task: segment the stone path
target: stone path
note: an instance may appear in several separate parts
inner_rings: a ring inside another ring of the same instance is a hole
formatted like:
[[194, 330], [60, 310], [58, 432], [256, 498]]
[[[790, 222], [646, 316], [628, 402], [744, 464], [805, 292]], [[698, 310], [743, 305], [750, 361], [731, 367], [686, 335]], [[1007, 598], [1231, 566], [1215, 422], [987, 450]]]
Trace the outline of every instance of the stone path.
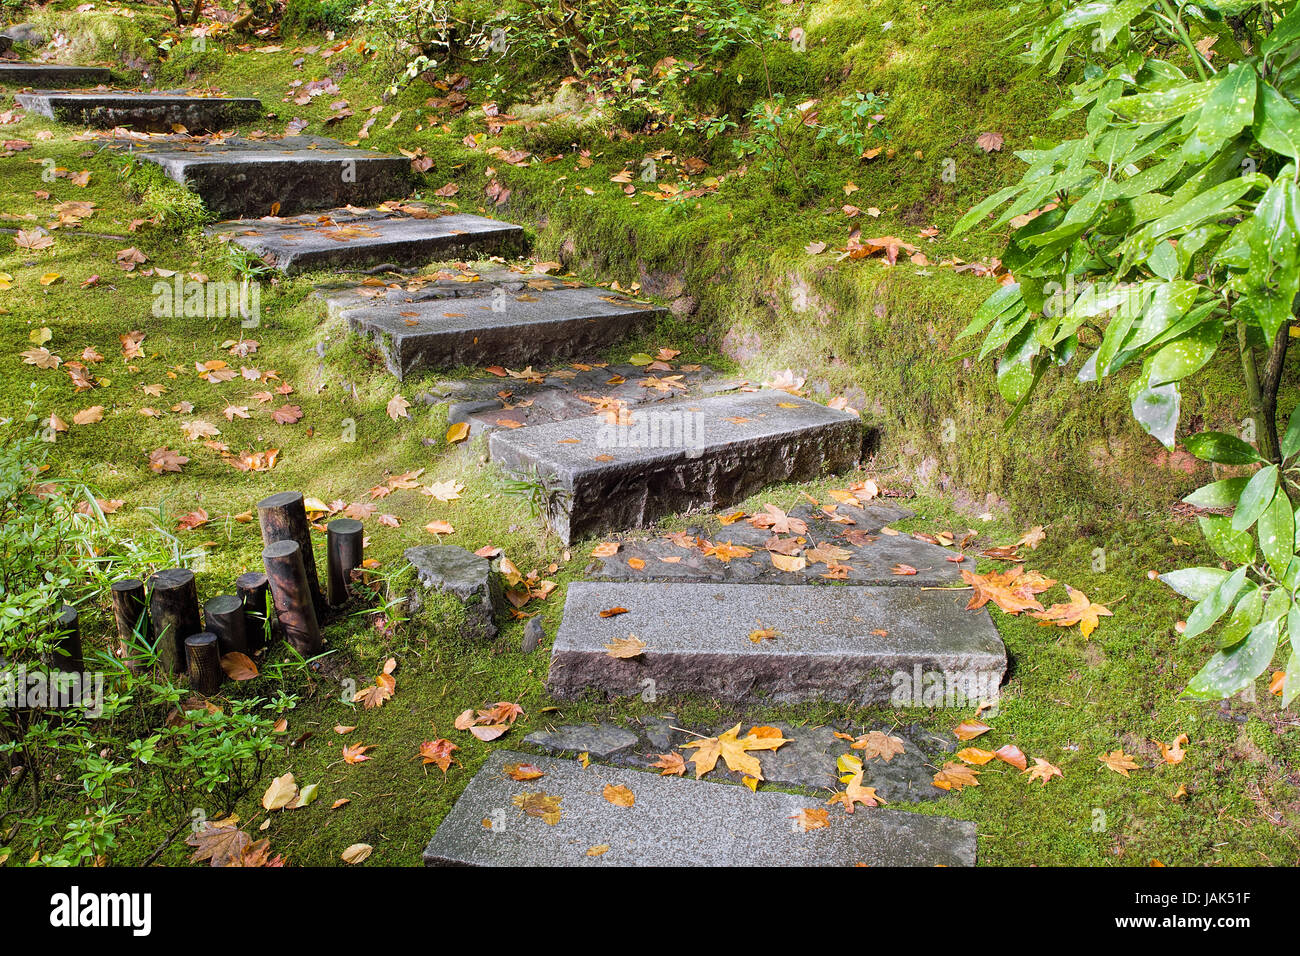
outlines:
[[[719, 736], [736, 723], [695, 726], [683, 725], [673, 713], [628, 720], [626, 724], [591, 724], [563, 725], [529, 734], [522, 743], [547, 754], [574, 756], [586, 753], [590, 759], [626, 767], [649, 769], [663, 754], [676, 750], [693, 738]], [[799, 726], [779, 721], [771, 722], [789, 742], [776, 750], [760, 755], [764, 779], [770, 785], [799, 789], [824, 798], [841, 787], [835, 761], [843, 755], [861, 753], [850, 748], [852, 739], [860, 736], [860, 729], [851, 725]], [[866, 728], [897, 738], [902, 750], [889, 758], [865, 760], [863, 786], [871, 787], [892, 805], [930, 801], [949, 794], [932, 783], [936, 768], [949, 759], [959, 745], [955, 737], [938, 735], [918, 726], [897, 727], [883, 723]], [[721, 761], [708, 775], [708, 780], [743, 783], [743, 774], [729, 770]]]
[[775, 482], [812, 480], [825, 472], [846, 471], [859, 461], [863, 439], [861, 424], [857, 417], [776, 390], [676, 402], [624, 415], [614, 408], [605, 414], [522, 429], [492, 432], [489, 439], [490, 457], [507, 472], [536, 475], [554, 489], [545, 517], [564, 542], [610, 530], [641, 527], [672, 513], [728, 506]]
[[237, 220], [220, 223], [209, 229], [207, 233], [234, 242], [286, 274], [317, 270], [358, 271], [381, 265], [396, 268], [419, 266], [441, 259], [453, 259], [461, 256], [506, 255], [523, 252], [523, 230], [518, 226], [469, 214], [444, 212], [415, 204], [394, 204], [378, 209], [338, 209], [325, 216], [317, 214]]
[[156, 94], [107, 92], [73, 93], [38, 92], [16, 95], [16, 102], [31, 113], [66, 123], [86, 125], [97, 129], [129, 128], [146, 132], [177, 132], [179, 126], [192, 133], [216, 132], [258, 118], [262, 113], [262, 104], [255, 98], [204, 97], [182, 94]]
[[371, 206], [406, 194], [411, 184], [410, 161], [403, 157], [354, 148], [324, 137], [296, 136], [275, 140], [254, 140], [232, 137], [219, 142], [175, 140], [129, 144], [141, 159], [158, 164], [167, 176], [196, 191], [210, 210], [223, 218], [259, 217], [273, 214], [291, 215], [306, 211], [347, 206]]
[[[429, 384], [417, 398], [449, 401], [449, 419], [487, 434], [491, 459], [544, 488], [549, 526], [565, 541], [612, 533], [586, 581], [569, 585], [562, 625], [551, 650], [550, 691], [558, 698], [636, 694], [712, 698], [732, 705], [819, 700], [863, 704], [888, 702], [899, 680], [942, 671], [958, 693], [982, 699], [1005, 670], [1006, 654], [986, 611], [965, 611], [966, 596], [941, 590], [959, 575], [948, 549], [887, 528], [908, 513], [892, 503], [854, 501], [796, 508], [777, 523], [700, 517], [694, 529], [660, 537], [635, 532], [669, 515], [730, 507], [773, 483], [810, 480], [857, 465], [872, 433], [854, 415], [659, 356], [637, 364], [605, 365], [598, 356], [662, 314], [660, 307], [570, 280], [519, 272], [502, 263], [442, 263], [438, 260], [521, 254], [526, 238], [519, 226], [405, 200], [414, 181], [409, 160], [315, 136], [249, 140], [223, 132], [262, 113], [257, 99], [98, 91], [78, 94], [39, 92], [19, 95], [25, 109], [60, 121], [130, 130], [109, 139], [197, 193], [222, 221], [208, 231], [284, 272], [327, 271], [371, 274], [321, 284], [317, 291], [333, 317], [376, 342], [396, 378], [436, 369], [486, 365], [491, 378]], [[496, 751], [470, 783], [425, 850], [427, 863], [611, 865], [971, 865], [976, 857], [973, 825], [879, 808], [834, 813], [825, 827], [800, 828], [794, 818], [823, 820], [824, 792], [838, 787], [834, 761], [847, 750], [835, 728], [782, 726], [790, 741], [763, 759], [771, 783], [823, 792], [800, 795], [649, 774], [650, 746], [671, 751], [686, 735], [671, 716], [645, 719], [636, 727], [562, 728], [532, 734], [524, 743], [555, 753], [581, 748], [620, 767]], [[458, 548], [434, 545], [408, 550], [422, 587], [453, 595], [466, 605], [465, 638], [494, 640], [502, 592], [490, 562]], [[864, 766], [864, 783], [895, 804], [935, 798], [931, 771], [954, 743], [911, 728], [902, 754]], [[53, 88], [109, 82], [108, 71], [4, 61], [0, 82]], [[536, 783], [518, 784], [501, 771], [510, 762], [534, 762], [546, 772]], [[606, 784], [625, 785], [637, 795], [632, 808], [615, 806], [603, 797]], [[552, 821], [523, 811], [538, 810], [543, 790], [561, 798], [562, 812]], [[613, 657], [607, 647], [636, 634], [645, 644], [633, 657]], [[544, 634], [533, 620], [528, 631], [533, 649]]]
[[[427, 865], [532, 866], [969, 866], [975, 861], [975, 825], [963, 821], [878, 808], [845, 814], [837, 810], [828, 816], [827, 825], [805, 830], [800, 824], [802, 812], [826, 809], [821, 799], [768, 790], [752, 793], [746, 788], [596, 765], [583, 768], [578, 762], [498, 750], [492, 754], [442, 822], [423, 854]], [[520, 762], [535, 764], [545, 775], [531, 782], [514, 782], [503, 768]], [[606, 786], [627, 787], [636, 797], [632, 807], [617, 806], [604, 797]], [[535, 814], [548, 810], [547, 797], [559, 797], [558, 814], [548, 819]]]
[[518, 368], [564, 356], [596, 356], [664, 313], [662, 309], [583, 284], [497, 269], [484, 272], [475, 282], [465, 282], [466, 273], [451, 273], [418, 286], [384, 290], [355, 288], [326, 298], [331, 312], [344, 318], [353, 330], [377, 343], [390, 370], [398, 379], [417, 371], [494, 364]]
[[111, 82], [111, 72], [108, 68], [71, 66], [54, 64], [0, 61], [0, 86], [12, 86], [22, 88], [38, 88], [53, 89], [93, 87]]
[[[569, 585], [563, 620], [553, 646], [548, 689], [558, 699], [581, 697], [592, 690], [606, 696], [636, 697], [649, 688], [659, 697], [688, 695], [731, 703], [795, 703], [818, 700], [865, 705], [889, 705], [899, 679], [910, 680], [914, 668], [945, 674], [963, 700], [984, 699], [990, 680], [995, 689], [1006, 665], [1005, 651], [989, 616], [965, 610], [968, 594], [913, 588], [861, 586], [717, 584], [614, 584], [577, 581]], [[618, 658], [608, 652], [615, 642], [635, 636], [646, 645], [636, 657]], [[602, 617], [610, 608], [626, 608], [626, 613]]]

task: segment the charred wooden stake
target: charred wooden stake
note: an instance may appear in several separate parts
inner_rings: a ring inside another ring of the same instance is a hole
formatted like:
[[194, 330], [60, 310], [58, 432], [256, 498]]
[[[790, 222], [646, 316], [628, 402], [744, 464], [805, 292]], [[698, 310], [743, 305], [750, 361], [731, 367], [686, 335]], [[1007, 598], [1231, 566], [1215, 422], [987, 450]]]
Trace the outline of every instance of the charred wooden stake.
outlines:
[[242, 602], [244, 614], [246, 643], [251, 650], [256, 650], [266, 646], [266, 625], [268, 613], [268, 600], [269, 588], [267, 576], [264, 572], [251, 571], [239, 575], [236, 581], [236, 591]]
[[328, 601], [331, 607], [338, 607], [346, 603], [350, 596], [350, 572], [361, 565], [363, 557], [364, 525], [361, 521], [348, 518], [338, 518], [327, 524], [327, 567]]
[[206, 630], [217, 635], [221, 656], [234, 652], [247, 653], [248, 647], [246, 638], [243, 603], [237, 595], [222, 595], [211, 599], [204, 604], [204, 618]]
[[218, 690], [225, 676], [220, 661], [221, 654], [218, 635], [210, 632], [203, 632], [186, 636], [184, 643], [188, 665], [189, 680], [191, 689], [206, 696], [213, 694]]
[[119, 643], [118, 656], [133, 670], [138, 668], [138, 648], [146, 642], [148, 633], [147, 607], [144, 583], [136, 578], [112, 583], [110, 590]]
[[296, 541], [286, 539], [274, 543], [263, 550], [263, 557], [278, 622], [287, 640], [305, 657], [312, 657], [320, 651], [322, 641], [307, 574], [302, 557], [302, 550]]
[[184, 639], [201, 631], [194, 573], [186, 569], [174, 568], [160, 571], [150, 578], [149, 613], [152, 637], [156, 643], [160, 662], [166, 671], [172, 674], [183, 674], [186, 670]]
[[258, 502], [257, 506], [264, 545], [268, 546], [283, 540], [292, 540], [299, 544], [306, 575], [309, 584], [314, 609], [320, 619], [327, 609], [320, 587], [303, 496], [300, 492], [280, 492]]
[[56, 632], [60, 635], [55, 642], [52, 651], [48, 657], [48, 666], [55, 672], [79, 673], [83, 668], [83, 657], [77, 609], [65, 603], [55, 620]]

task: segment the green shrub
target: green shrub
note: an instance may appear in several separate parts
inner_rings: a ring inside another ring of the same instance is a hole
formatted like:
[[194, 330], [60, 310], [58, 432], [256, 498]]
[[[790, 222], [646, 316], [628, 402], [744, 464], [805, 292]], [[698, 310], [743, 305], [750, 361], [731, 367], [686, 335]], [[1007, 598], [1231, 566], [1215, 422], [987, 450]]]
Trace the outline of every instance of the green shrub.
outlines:
[[347, 31], [353, 27], [352, 17], [363, 4], [363, 0], [288, 0], [281, 19], [281, 30], [284, 35], [298, 35], [306, 33], [332, 31], [339, 34]]

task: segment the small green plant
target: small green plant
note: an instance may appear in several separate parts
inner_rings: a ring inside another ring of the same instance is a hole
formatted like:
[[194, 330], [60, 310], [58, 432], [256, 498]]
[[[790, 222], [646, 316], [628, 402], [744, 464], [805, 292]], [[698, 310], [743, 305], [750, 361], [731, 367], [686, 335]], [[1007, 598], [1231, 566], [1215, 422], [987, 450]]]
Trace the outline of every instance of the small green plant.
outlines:
[[520, 501], [527, 509], [531, 518], [537, 520], [560, 513], [569, 495], [553, 476], [541, 474], [535, 466], [531, 466], [521, 478], [506, 479], [502, 484], [503, 493]]

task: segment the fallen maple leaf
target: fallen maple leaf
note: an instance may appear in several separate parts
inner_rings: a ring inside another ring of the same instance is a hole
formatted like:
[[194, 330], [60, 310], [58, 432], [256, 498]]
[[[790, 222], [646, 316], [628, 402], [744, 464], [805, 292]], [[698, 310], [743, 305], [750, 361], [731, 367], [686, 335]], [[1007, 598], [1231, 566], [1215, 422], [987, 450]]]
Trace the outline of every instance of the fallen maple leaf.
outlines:
[[675, 752], [656, 755], [659, 760], [649, 765], [653, 768], [660, 769], [662, 776], [676, 775], [680, 776], [685, 774], [685, 759], [681, 754]]
[[1141, 769], [1132, 756], [1124, 753], [1122, 749], [1100, 755], [1098, 760], [1114, 771], [1128, 778], [1130, 770]]
[[1034, 595], [1047, 590], [1056, 581], [1046, 578], [1036, 571], [1026, 573], [1021, 565], [1006, 571], [980, 575], [964, 570], [960, 571], [963, 580], [972, 587], [974, 593], [966, 608], [971, 610], [980, 609], [991, 599], [1004, 613], [1015, 615], [1027, 610], [1042, 611], [1043, 607]]
[[860, 737], [851, 744], [851, 748], [862, 751], [862, 759], [866, 761], [875, 758], [879, 758], [885, 762], [891, 761], [894, 756], [905, 752], [903, 739], [878, 731], [871, 731], [867, 734]]
[[773, 751], [788, 742], [775, 727], [755, 727], [743, 738], [737, 737], [741, 724], [737, 725], [718, 737], [706, 738], [681, 745], [682, 749], [695, 749], [690, 761], [695, 764], [695, 771], [697, 779], [714, 769], [719, 758], [723, 759], [728, 769], [759, 780], [763, 779], [760, 761], [748, 751]]
[[[422, 743], [418, 755], [424, 765], [435, 764], [446, 774], [450, 765], [453, 760], [452, 753], [460, 748], [457, 745], [444, 738], [440, 738], [434, 741], [427, 741]], [[517, 777], [514, 779], [531, 779]]]
[[342, 753], [344, 761], [349, 764], [355, 764], [372, 759], [364, 754], [367, 750], [372, 749], [372, 745], [365, 745], [357, 744], [355, 745], [345, 745], [342, 749]]
[[626, 637], [616, 638], [610, 643], [604, 645], [607, 650], [608, 656], [618, 659], [629, 659], [642, 655], [647, 645], [633, 634]]
[[623, 785], [606, 784], [603, 791], [604, 798], [613, 805], [628, 808], [632, 807], [635, 802], [635, 795], [629, 788]]
[[1111, 611], [1104, 606], [1092, 602], [1085, 594], [1066, 585], [1067, 593], [1070, 599], [1069, 604], [1055, 604], [1046, 610], [1030, 614], [1040, 622], [1040, 626], [1050, 626], [1069, 627], [1078, 623], [1081, 635], [1087, 639], [1099, 624], [1099, 616], [1113, 616]]
[[537, 817], [549, 825], [557, 825], [561, 817], [561, 796], [547, 794], [543, 792], [523, 792], [512, 797], [512, 803], [527, 815]]
[[977, 777], [980, 772], [960, 763], [947, 761], [933, 779], [933, 785], [945, 790], [960, 790], [966, 786], [979, 786]]
[[1044, 759], [1035, 757], [1035, 766], [1024, 771], [1028, 775], [1029, 781], [1038, 780], [1044, 787], [1052, 777], [1063, 777], [1062, 771], [1057, 767]]

